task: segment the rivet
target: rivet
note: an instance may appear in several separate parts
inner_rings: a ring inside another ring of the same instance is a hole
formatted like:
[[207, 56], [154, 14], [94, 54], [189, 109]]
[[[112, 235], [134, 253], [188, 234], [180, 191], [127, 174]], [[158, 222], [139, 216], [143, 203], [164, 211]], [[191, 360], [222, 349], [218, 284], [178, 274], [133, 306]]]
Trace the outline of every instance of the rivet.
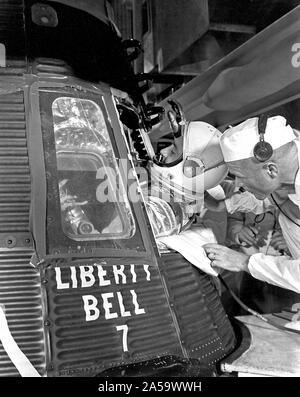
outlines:
[[15, 237], [13, 236], [8, 236], [5, 240], [6, 246], [10, 248], [13, 248], [15, 246], [17, 241]]

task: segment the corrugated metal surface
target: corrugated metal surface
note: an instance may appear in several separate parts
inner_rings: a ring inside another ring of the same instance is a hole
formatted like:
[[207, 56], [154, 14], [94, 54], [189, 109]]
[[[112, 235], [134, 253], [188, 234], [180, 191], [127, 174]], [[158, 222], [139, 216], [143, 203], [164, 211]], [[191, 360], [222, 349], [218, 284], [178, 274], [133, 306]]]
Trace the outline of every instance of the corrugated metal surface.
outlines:
[[[61, 262], [53, 263], [47, 268], [45, 273], [49, 312], [48, 316], [51, 347], [51, 357], [49, 376], [88, 376], [101, 373], [104, 369], [165, 356], [173, 356], [199, 359], [199, 363], [211, 366], [224, 357], [234, 348], [235, 338], [232, 327], [222, 307], [218, 293], [209, 276], [198, 272], [186, 261], [178, 255], [171, 254], [164, 257], [163, 273], [169, 292], [164, 289], [162, 280], [156, 267], [150, 266], [151, 281], [147, 280], [143, 265], [135, 263], [136, 280], [133, 281], [129, 262], [115, 260], [101, 267], [107, 272], [105, 276], [111, 283], [106, 286], [99, 286], [99, 279], [95, 262], [93, 267], [94, 284], [87, 288], [82, 286], [82, 279], [79, 266], [93, 265], [93, 262], [69, 263], [75, 270], [72, 276], [70, 268]], [[82, 295], [93, 295], [97, 300], [90, 313], [94, 314], [95, 306], [99, 311], [98, 318], [87, 322]], [[126, 282], [115, 283], [113, 265], [125, 264]], [[106, 319], [104, 300], [100, 294], [113, 293], [109, 299], [111, 304], [110, 313], [116, 314], [116, 318]], [[128, 351], [123, 351], [122, 333], [116, 331], [116, 326], [128, 325]], [[145, 309], [145, 314], [135, 315], [133, 301], [130, 289], [135, 291], [140, 308]], [[65, 284], [65, 289], [58, 289], [54, 266], [61, 268], [61, 282]], [[127, 317], [123, 316], [117, 297], [117, 292], [121, 293], [125, 310], [131, 312]], [[178, 340], [179, 334], [181, 347]], [[91, 280], [88, 275], [87, 280]]]
[[62, 60], [58, 59], [42, 58], [36, 58], [34, 63], [33, 66], [33, 72], [37, 74], [40, 77], [49, 75], [49, 74], [53, 76], [72, 76], [73, 72], [71, 68]]
[[[30, 181], [30, 174], [26, 140], [25, 115], [23, 93], [19, 92], [14, 94], [0, 95], [0, 237], [0, 304], [4, 305], [10, 331], [21, 349], [41, 374], [45, 368], [45, 358], [42, 315], [42, 309], [40, 279], [39, 273], [30, 265], [30, 259], [33, 253], [32, 249], [17, 248], [24, 246], [27, 239], [30, 243], [29, 233]], [[17, 376], [18, 372], [8, 357], [0, 342], [0, 376]], [[12, 241], [15, 247], [11, 249], [7, 248], [8, 241]]]
[[30, 186], [30, 175], [26, 137], [26, 126], [23, 93], [19, 92], [14, 94], [0, 95], [0, 233], [29, 232], [29, 227]]
[[[41, 299], [40, 278], [39, 273], [29, 264], [32, 253], [30, 250], [11, 250], [6, 252], [1, 251], [0, 256], [0, 304], [4, 305], [6, 316], [11, 333], [20, 348], [41, 375], [45, 372], [45, 356], [43, 328]], [[17, 370], [10, 360], [3, 347], [0, 341], [0, 376], [18, 376], [19, 374]]]
[[204, 363], [211, 365], [218, 361], [230, 352], [234, 348], [235, 342], [235, 338], [233, 330], [221, 303], [220, 298], [211, 277], [193, 267], [189, 262], [179, 255], [171, 253], [163, 255], [163, 273], [166, 281], [170, 296], [170, 302], [172, 302], [177, 318], [181, 332], [181, 338], [188, 352], [190, 357], [199, 359]]
[[[49, 376], [82, 376], [100, 373], [104, 368], [141, 361], [168, 355], [183, 356], [169, 306], [157, 267], [153, 265], [149, 266], [150, 280], [147, 280], [147, 273], [141, 263], [133, 262], [136, 281], [132, 278], [131, 266], [129, 261], [123, 260], [116, 260], [102, 267], [107, 273], [107, 278], [111, 281], [110, 285], [99, 287], [99, 279], [94, 265], [96, 282], [94, 286], [87, 288], [81, 287], [78, 264], [76, 267], [78, 288], [72, 288], [70, 269], [66, 267], [61, 268], [62, 280], [70, 283], [70, 289], [57, 289], [54, 269], [55, 263], [46, 269], [47, 289], [49, 313], [48, 317], [52, 356], [51, 363], [47, 366], [52, 368], [54, 372], [48, 371]], [[87, 294], [95, 296], [98, 300], [99, 318], [93, 321], [86, 322], [82, 296]], [[112, 264], [125, 264], [124, 273], [126, 277], [126, 283], [115, 284]], [[112, 305], [110, 311], [118, 316], [112, 319], [105, 319], [105, 310], [101, 295], [105, 293], [114, 293], [109, 300]], [[128, 333], [127, 337], [128, 351], [124, 348], [121, 331], [117, 331], [116, 326], [128, 326]], [[130, 290], [134, 290], [136, 295], [140, 310], [144, 309], [145, 313], [136, 314]], [[117, 298], [118, 292], [121, 294], [125, 311], [129, 311], [131, 315], [123, 316]]]

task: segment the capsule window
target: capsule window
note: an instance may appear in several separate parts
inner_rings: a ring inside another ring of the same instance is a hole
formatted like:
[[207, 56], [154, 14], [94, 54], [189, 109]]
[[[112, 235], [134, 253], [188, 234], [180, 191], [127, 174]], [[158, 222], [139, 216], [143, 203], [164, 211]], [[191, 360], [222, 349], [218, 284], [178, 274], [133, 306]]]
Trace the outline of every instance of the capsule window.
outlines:
[[135, 223], [120, 174], [102, 111], [96, 103], [90, 100], [70, 97], [60, 97], [55, 99], [52, 105], [57, 165], [61, 220], [63, 231], [68, 237], [76, 241], [91, 240], [130, 238], [135, 232]]

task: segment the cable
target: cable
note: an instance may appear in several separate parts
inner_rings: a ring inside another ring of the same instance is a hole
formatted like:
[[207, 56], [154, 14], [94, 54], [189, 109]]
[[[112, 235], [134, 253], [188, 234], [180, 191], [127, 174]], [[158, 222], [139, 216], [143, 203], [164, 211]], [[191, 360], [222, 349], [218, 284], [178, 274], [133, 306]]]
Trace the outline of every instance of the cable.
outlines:
[[297, 226], [300, 227], [300, 225], [297, 223], [283, 211], [275, 199], [273, 195], [274, 194], [270, 194], [271, 197], [275, 204], [283, 215], [287, 218], [293, 223]]
[[218, 279], [219, 278], [221, 282], [231, 295], [234, 299], [242, 308], [256, 317], [269, 324], [281, 330], [298, 334], [300, 334], [300, 330], [292, 329], [281, 325], [276, 322], [271, 320], [259, 313], [250, 308], [241, 301], [235, 294], [220, 275], [218, 275]]
[[[273, 224], [271, 236], [270, 237], [269, 233], [266, 241], [267, 242], [266, 244], [265, 255], [268, 255], [268, 253], [271, 243], [273, 237], [277, 230], [276, 225], [277, 227], [277, 219], [276, 214], [269, 210], [261, 214], [257, 214], [254, 219], [254, 226], [263, 222], [265, 219], [266, 214], [271, 214], [274, 218], [274, 224]], [[284, 254], [285, 251], [282, 249], [280, 249], [278, 250], [281, 255], [285, 255]]]
[[[262, 223], [265, 219], [266, 213], [265, 211], [264, 213], [255, 215], [254, 222], [256, 224]], [[271, 211], [267, 211], [268, 213], [270, 212], [271, 214]]]

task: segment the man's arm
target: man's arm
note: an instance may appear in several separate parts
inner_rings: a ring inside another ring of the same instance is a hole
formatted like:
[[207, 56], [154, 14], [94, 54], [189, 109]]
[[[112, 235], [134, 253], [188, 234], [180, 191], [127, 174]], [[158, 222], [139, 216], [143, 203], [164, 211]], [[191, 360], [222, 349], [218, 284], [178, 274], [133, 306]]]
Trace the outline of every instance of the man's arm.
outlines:
[[295, 292], [300, 293], [300, 259], [291, 259], [287, 257], [283, 256], [275, 256], [265, 255], [261, 253], [258, 253], [250, 256], [248, 263], [248, 269], [251, 275], [259, 280], [264, 281], [277, 286], [295, 291]]
[[205, 244], [203, 247], [206, 252], [208, 257], [211, 261], [211, 265], [213, 268], [217, 267], [236, 272], [242, 271], [249, 272], [254, 277], [258, 279], [280, 287], [292, 290], [300, 294], [300, 259], [293, 259], [283, 256], [272, 256], [259, 253], [250, 256], [218, 244]]

